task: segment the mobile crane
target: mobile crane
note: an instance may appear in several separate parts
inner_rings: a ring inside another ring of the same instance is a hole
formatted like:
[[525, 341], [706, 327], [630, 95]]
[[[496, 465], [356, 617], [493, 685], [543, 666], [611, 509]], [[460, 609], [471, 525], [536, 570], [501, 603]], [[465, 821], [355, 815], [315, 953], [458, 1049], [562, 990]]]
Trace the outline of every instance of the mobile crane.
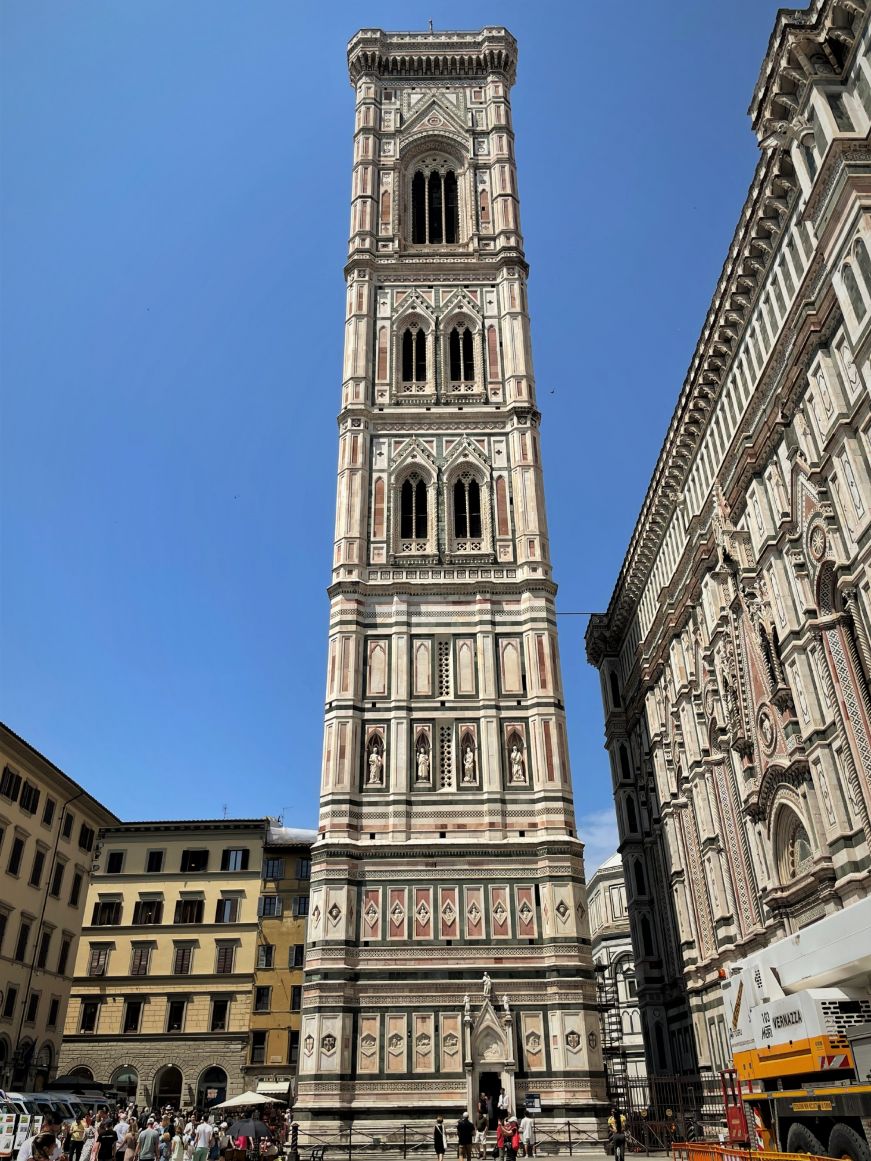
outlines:
[[871, 896], [823, 918], [732, 965], [722, 984], [735, 1071], [722, 1077], [730, 1141], [743, 1141], [759, 1148], [809, 1153], [858, 1161], [871, 1161]]

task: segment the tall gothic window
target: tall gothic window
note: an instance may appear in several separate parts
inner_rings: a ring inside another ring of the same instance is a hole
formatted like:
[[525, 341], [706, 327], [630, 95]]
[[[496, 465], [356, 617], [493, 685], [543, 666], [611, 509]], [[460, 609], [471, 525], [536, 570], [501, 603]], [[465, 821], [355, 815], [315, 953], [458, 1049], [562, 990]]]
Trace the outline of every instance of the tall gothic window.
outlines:
[[420, 478], [410, 477], [402, 483], [400, 498], [400, 537], [404, 540], [416, 539], [425, 540], [428, 533], [428, 504], [427, 491], [424, 483]]
[[412, 242], [416, 244], [455, 244], [458, 239], [458, 200], [457, 179], [454, 171], [449, 169], [443, 174], [434, 169], [427, 177], [421, 170], [416, 171], [412, 180]]
[[855, 315], [858, 323], [865, 317], [866, 310], [864, 301], [852, 268], [849, 264], [845, 264], [842, 269], [842, 279]]
[[871, 261], [864, 240], [860, 238], [856, 241], [853, 252], [855, 260], [867, 290], [871, 295]]
[[482, 534], [480, 487], [477, 481], [466, 472], [455, 482], [453, 491], [454, 503], [454, 533], [457, 538], [466, 538], [479, 539]]
[[402, 381], [406, 383], [415, 382], [425, 382], [427, 373], [426, 346], [426, 336], [421, 328], [407, 328], [402, 334]]
[[471, 330], [467, 327], [460, 326], [452, 329], [449, 336], [449, 373], [451, 382], [470, 382], [474, 380], [473, 340]]

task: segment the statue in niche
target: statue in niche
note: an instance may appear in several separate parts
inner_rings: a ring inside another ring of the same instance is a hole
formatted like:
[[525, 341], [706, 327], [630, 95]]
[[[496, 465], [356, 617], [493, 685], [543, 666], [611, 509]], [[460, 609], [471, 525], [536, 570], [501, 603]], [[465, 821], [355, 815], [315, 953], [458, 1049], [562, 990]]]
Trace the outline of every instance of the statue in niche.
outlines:
[[513, 783], [520, 783], [525, 781], [523, 759], [522, 754], [516, 741], [512, 745], [510, 753], [510, 781]]
[[503, 994], [502, 1003], [503, 1012], [506, 1016], [510, 1016], [509, 1002], [507, 994]]
[[466, 1017], [470, 1017], [471, 1013], [471, 1005], [470, 998], [467, 993], [464, 997], [464, 1013]]
[[489, 999], [491, 994], [492, 984], [489, 974], [485, 971], [482, 982], [483, 984], [484, 997]]
[[368, 775], [367, 785], [372, 786], [382, 785], [383, 781], [383, 760], [376, 744], [371, 750], [368, 761], [369, 772]]
[[462, 779], [463, 783], [469, 784], [475, 782], [475, 758], [473, 749], [471, 744], [467, 744], [464, 751], [463, 762], [463, 770]]
[[428, 782], [430, 778], [430, 760], [426, 747], [422, 745], [419, 749], [417, 755], [417, 773], [416, 777], [418, 782]]

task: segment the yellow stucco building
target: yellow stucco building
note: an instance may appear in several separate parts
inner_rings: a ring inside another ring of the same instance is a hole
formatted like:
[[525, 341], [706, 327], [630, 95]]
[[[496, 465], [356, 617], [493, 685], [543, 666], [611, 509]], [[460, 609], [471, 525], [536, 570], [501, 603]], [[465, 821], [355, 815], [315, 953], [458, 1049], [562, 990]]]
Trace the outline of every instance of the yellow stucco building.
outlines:
[[271, 825], [269, 829], [263, 862], [263, 883], [259, 909], [261, 914], [250, 1028], [249, 1058], [245, 1068], [246, 1087], [285, 1099], [293, 1095], [290, 1088], [297, 1069], [300, 1041], [300, 1018], [311, 861], [311, 846], [318, 832]]
[[135, 822], [105, 828], [101, 853], [88, 893], [84, 927], [76, 958], [75, 979], [66, 1020], [60, 1068], [102, 1081], [112, 1081], [139, 1104], [203, 1105], [243, 1091], [250, 1054], [249, 1030], [258, 948], [264, 846], [270, 825], [267, 819]]
[[117, 818], [49, 760], [4, 725], [0, 724], [0, 1088], [39, 1089], [56, 1074], [63, 1026], [99, 827], [117, 824]]

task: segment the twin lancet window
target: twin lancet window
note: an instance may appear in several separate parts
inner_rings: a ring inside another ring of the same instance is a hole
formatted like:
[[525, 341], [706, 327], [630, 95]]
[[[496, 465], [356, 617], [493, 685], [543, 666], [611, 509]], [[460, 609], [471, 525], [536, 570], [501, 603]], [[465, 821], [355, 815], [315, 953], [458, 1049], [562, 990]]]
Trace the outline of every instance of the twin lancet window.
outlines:
[[423, 481], [419, 477], [406, 479], [401, 487], [400, 505], [400, 535], [403, 540], [425, 540], [428, 536], [428, 503], [427, 490]]
[[425, 382], [427, 374], [426, 335], [421, 328], [408, 328], [402, 334], [402, 380], [407, 383], [416, 382]]
[[[473, 333], [469, 327], [461, 324], [450, 329], [448, 340], [448, 369], [450, 382], [469, 384], [475, 381]], [[401, 376], [403, 384], [422, 383], [427, 382], [427, 335], [420, 326], [407, 327], [402, 333], [401, 344]]]
[[466, 472], [455, 482], [453, 491], [454, 507], [454, 533], [457, 538], [465, 538], [480, 539], [482, 535], [480, 488], [478, 482]]
[[458, 240], [458, 205], [457, 180], [455, 171], [448, 169], [443, 174], [435, 170], [426, 175], [419, 169], [412, 178], [412, 244], [455, 244]]

